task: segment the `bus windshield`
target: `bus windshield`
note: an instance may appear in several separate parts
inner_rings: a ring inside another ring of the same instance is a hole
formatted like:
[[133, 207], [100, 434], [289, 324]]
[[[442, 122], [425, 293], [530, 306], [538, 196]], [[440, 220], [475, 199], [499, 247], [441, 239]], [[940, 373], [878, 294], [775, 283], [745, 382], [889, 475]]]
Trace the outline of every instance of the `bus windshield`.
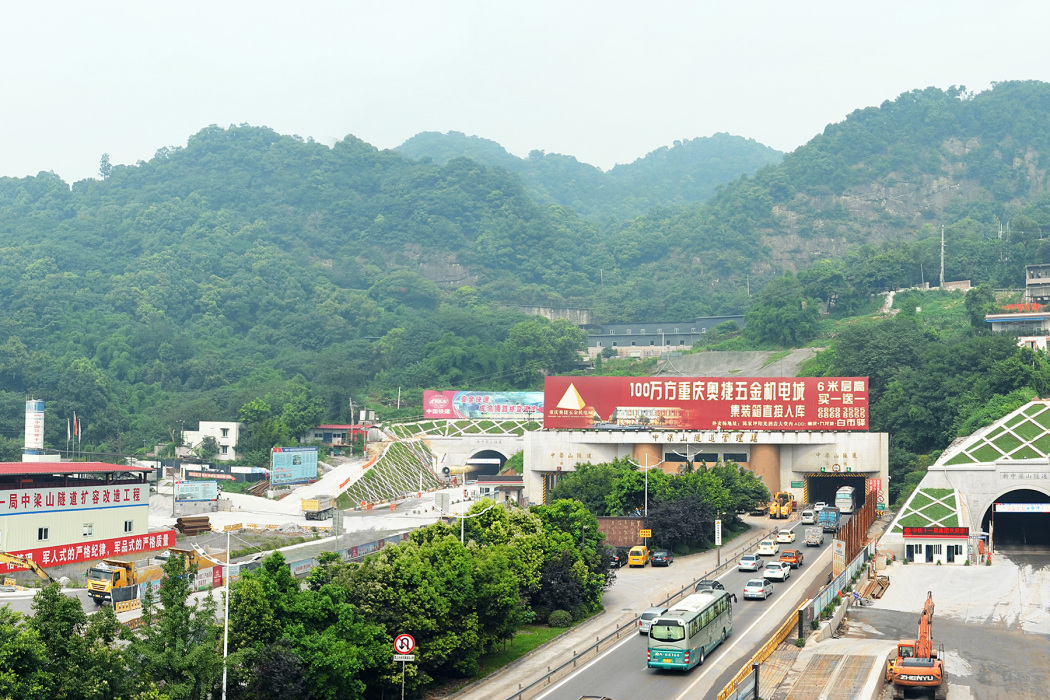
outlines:
[[671, 642], [685, 640], [685, 628], [678, 623], [659, 622], [651, 627], [649, 632], [650, 638], [660, 641], [667, 641]]

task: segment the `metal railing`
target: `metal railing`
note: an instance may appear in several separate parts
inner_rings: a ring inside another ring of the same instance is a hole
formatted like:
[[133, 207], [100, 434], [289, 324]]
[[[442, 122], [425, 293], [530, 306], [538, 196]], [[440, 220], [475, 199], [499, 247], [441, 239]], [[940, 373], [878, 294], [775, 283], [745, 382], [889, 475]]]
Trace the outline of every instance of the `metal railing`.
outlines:
[[[546, 674], [532, 683], [523, 687], [519, 685], [519, 689], [506, 700], [529, 700], [548, 688], [553, 683], [571, 674], [579, 665], [595, 658], [625, 636], [626, 633], [637, 634], [637, 616], [619, 626], [615, 630], [579, 652], [574, 649], [572, 658], [555, 667], [548, 666]], [[669, 606], [692, 593], [696, 584], [700, 581], [719, 574], [732, 566], [736, 566], [736, 558], [754, 547], [758, 542], [775, 534], [778, 528], [750, 537], [740, 546], [729, 549], [726, 553], [725, 561], [713, 569], [708, 571], [688, 585], [655, 605], [655, 607]]]

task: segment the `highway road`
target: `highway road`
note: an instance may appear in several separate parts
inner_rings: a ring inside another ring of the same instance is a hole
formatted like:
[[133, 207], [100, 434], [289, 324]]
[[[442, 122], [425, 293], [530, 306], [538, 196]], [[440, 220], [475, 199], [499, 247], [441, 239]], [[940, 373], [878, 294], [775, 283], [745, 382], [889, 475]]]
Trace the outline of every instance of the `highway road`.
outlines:
[[[780, 548], [800, 548], [805, 554], [803, 567], [794, 571], [786, 583], [774, 582], [774, 594], [767, 600], [743, 600], [742, 593], [745, 582], [757, 574], [731, 569], [718, 579], [728, 591], [736, 593], [740, 601], [734, 606], [733, 635], [710, 655], [703, 665], [686, 672], [648, 669], [646, 665], [647, 637], [640, 635], [631, 635], [536, 698], [544, 700], [576, 700], [585, 695], [604, 696], [618, 700], [637, 698], [656, 700], [679, 700], [714, 697], [753, 654], [780, 626], [788, 615], [823, 585], [831, 567], [831, 533], [826, 534], [824, 547], [805, 547], [802, 540], [804, 528], [796, 521], [779, 526], [794, 529], [798, 535], [795, 543]], [[644, 570], [648, 578], [659, 576], [677, 578], [673, 564], [666, 569]], [[692, 580], [684, 571], [680, 579], [672, 583], [678, 589]]]

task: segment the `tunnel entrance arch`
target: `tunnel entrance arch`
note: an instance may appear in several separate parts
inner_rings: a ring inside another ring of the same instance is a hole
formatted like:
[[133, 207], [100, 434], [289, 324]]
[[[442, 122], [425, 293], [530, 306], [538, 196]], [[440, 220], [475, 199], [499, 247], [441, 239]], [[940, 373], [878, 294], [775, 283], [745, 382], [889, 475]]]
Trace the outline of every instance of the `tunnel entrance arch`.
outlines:
[[[981, 528], [992, 535], [993, 545], [996, 549], [1005, 547], [1014, 549], [1027, 547], [1050, 548], [1050, 494], [1034, 488], [1020, 488], [1006, 492], [995, 498], [982, 515]], [[997, 504], [1004, 506], [997, 509]]]
[[466, 469], [468, 474], [468, 478], [474, 479], [479, 475], [495, 475], [500, 473], [505, 465], [508, 458], [499, 451], [489, 449], [479, 451], [471, 455], [466, 461]]
[[805, 482], [805, 494], [804, 499], [808, 505], [822, 501], [828, 505], [834, 505], [837, 490], [845, 485], [854, 487], [855, 509], [859, 509], [865, 504], [866, 495], [867, 474], [847, 473], [811, 473], [806, 475]]

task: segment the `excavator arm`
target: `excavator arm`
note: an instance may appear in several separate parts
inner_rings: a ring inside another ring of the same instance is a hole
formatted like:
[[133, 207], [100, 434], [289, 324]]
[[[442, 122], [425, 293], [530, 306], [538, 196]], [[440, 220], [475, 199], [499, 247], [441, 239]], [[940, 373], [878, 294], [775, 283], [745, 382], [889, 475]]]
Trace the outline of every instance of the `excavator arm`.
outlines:
[[0, 551], [0, 563], [8, 563], [23, 567], [32, 570], [35, 574], [53, 584], [55, 581], [41, 566], [32, 559], [15, 555]]
[[919, 620], [919, 634], [916, 646], [916, 655], [921, 658], [930, 658], [932, 650], [932, 619], [934, 611], [934, 603], [932, 597], [932, 591], [929, 591], [922, 613]]

